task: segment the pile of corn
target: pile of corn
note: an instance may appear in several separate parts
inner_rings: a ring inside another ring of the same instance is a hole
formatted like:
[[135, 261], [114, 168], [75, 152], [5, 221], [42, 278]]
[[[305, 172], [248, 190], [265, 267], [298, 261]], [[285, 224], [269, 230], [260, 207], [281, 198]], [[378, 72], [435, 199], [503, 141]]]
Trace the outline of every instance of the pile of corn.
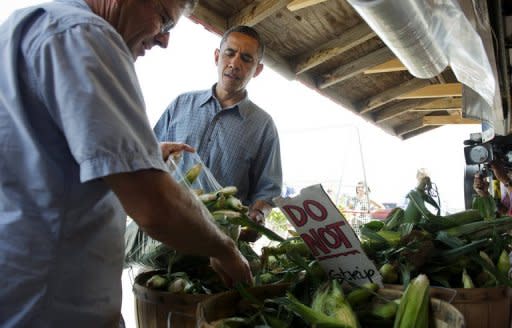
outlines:
[[[240, 251], [248, 260], [253, 274], [256, 278], [254, 284], [267, 284], [300, 279], [300, 274], [312, 259], [308, 249], [302, 242], [298, 242], [294, 239], [285, 240], [274, 232], [252, 221], [248, 216], [248, 209], [236, 196], [238, 189], [233, 186], [224, 187], [209, 193], [194, 189], [191, 186], [201, 173], [202, 164], [198, 163], [190, 168], [183, 177], [180, 183], [190, 189], [206, 207], [210, 212], [216, 225], [237, 243]], [[146, 270], [155, 270], [155, 274], [145, 282], [147, 288], [176, 293], [201, 294], [212, 294], [226, 290], [218, 276], [210, 267], [208, 258], [196, 256], [183, 255], [144, 234], [134, 223], [127, 227], [125, 264], [130, 265], [136, 264], [144, 266]], [[238, 241], [241, 229], [253, 229], [270, 239], [279, 242], [278, 246], [265, 248], [265, 255], [262, 257], [253, 250], [249, 243]], [[296, 262], [300, 257], [300, 266], [288, 260], [286, 256], [282, 256], [283, 252], [296, 257]], [[262, 259], [266, 264], [261, 265]], [[297, 252], [292, 249], [301, 250]]]
[[364, 250], [380, 269], [385, 283], [406, 285], [410, 279], [422, 273], [428, 276], [433, 285], [451, 288], [463, 288], [506, 286], [512, 286], [509, 276], [510, 264], [508, 255], [510, 251], [511, 237], [508, 232], [512, 229], [512, 217], [495, 217], [492, 210], [493, 198], [479, 198], [475, 203], [475, 208], [450, 215], [442, 216], [430, 212], [425, 203], [428, 198], [419, 190], [412, 190], [408, 195], [410, 201], [406, 209], [397, 208], [392, 211], [385, 221], [373, 221], [362, 227], [362, 245]]
[[429, 304], [429, 281], [425, 275], [420, 275], [411, 282], [403, 294], [396, 298], [390, 298], [380, 292], [377, 284], [369, 283], [362, 286], [344, 290], [336, 280], [324, 281], [309, 293], [304, 293], [304, 283], [293, 286], [286, 292], [285, 296], [260, 300], [253, 299], [248, 291], [240, 291], [244, 303], [251, 301], [251, 307], [244, 306], [243, 311], [235, 312], [233, 316], [215, 321], [211, 323], [213, 327], [320, 327], [347, 328], [383, 327], [404, 328], [427, 328], [431, 318]]
[[[248, 260], [253, 274], [256, 278], [255, 284], [262, 284], [277, 283], [297, 279], [302, 268], [288, 262], [286, 263], [274, 261], [275, 257], [269, 254], [273, 252], [279, 252], [279, 248], [300, 248], [302, 251], [301, 255], [309, 256], [309, 252], [303, 243], [290, 240], [286, 241], [272, 231], [253, 222], [247, 215], [248, 209], [236, 197], [237, 187], [228, 186], [214, 192], [198, 195], [199, 198], [209, 210], [217, 226], [237, 243], [240, 251]], [[216, 273], [210, 268], [208, 258], [180, 254], [161, 243], [151, 240], [150, 243], [156, 243], [155, 247], [147, 250], [139, 263], [155, 270], [166, 270], [162, 273], [156, 273], [144, 283], [148, 288], [176, 293], [201, 294], [211, 294], [226, 290]], [[248, 242], [237, 241], [242, 227], [254, 229], [273, 240], [283, 241], [275, 247], [266, 248], [266, 254], [263, 258], [267, 263], [270, 257], [272, 269], [262, 269], [262, 258], [252, 248]]]

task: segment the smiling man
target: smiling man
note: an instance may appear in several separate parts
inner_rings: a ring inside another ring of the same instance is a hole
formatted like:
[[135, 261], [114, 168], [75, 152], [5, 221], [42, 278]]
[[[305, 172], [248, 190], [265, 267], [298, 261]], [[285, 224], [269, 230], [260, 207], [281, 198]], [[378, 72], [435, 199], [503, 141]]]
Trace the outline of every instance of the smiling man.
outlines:
[[170, 29], [195, 5], [195, 0], [60, 0], [15, 11], [0, 28], [0, 232], [0, 327], [115, 327], [119, 325], [121, 302], [121, 280], [126, 214], [130, 215], [145, 232], [181, 252], [209, 256], [213, 267], [227, 284], [238, 282], [250, 283], [252, 278], [247, 261], [239, 252], [234, 242], [217, 228], [206, 208], [188, 191], [171, 178], [164, 162], [162, 152], [147, 119], [144, 102], [134, 69], [134, 60], [154, 46], [167, 47]]
[[[270, 115], [249, 100], [246, 88], [251, 79], [258, 76], [263, 68], [262, 60], [264, 51], [264, 45], [259, 35], [253, 28], [246, 26], [236, 26], [226, 31], [221, 39], [220, 48], [215, 50], [214, 57], [217, 66], [218, 78], [217, 82], [211, 89], [186, 93], [181, 95], [170, 104], [154, 128], [155, 133], [160, 141], [174, 141], [183, 142], [194, 147], [201, 158], [222, 186], [238, 186], [238, 196], [245, 205], [250, 207], [249, 215], [255, 222], [262, 223], [273, 207], [272, 199], [280, 194], [282, 186], [282, 173], [279, 140], [277, 129]], [[254, 242], [258, 236], [254, 231], [243, 230], [240, 239]]]

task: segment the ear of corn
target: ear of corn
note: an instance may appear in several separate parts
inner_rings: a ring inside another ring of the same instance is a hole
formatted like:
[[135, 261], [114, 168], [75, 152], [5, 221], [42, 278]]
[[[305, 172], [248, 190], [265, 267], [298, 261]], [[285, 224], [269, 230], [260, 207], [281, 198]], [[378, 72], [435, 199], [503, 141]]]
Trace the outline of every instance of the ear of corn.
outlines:
[[502, 250], [502, 251], [498, 259], [497, 266], [498, 270], [505, 275], [508, 276], [511, 265], [510, 264], [510, 259], [508, 253], [505, 251], [507, 250]]
[[244, 209], [244, 207], [241, 201], [237, 198], [233, 196], [228, 196], [226, 199], [225, 206], [229, 209], [237, 211], [243, 211]]
[[282, 320], [275, 316], [270, 314], [264, 314], [265, 321], [266, 321], [269, 327], [276, 328], [287, 328], [290, 326], [289, 325], [286, 321]]
[[233, 196], [237, 194], [238, 190], [236, 186], [226, 186], [220, 189], [221, 190], [216, 191], [216, 193], [221, 194], [227, 197], [229, 196]]
[[185, 175], [185, 179], [189, 184], [193, 184], [200, 174], [203, 168], [202, 164], [201, 163], [197, 163], [188, 170]]
[[383, 229], [388, 230], [394, 230], [402, 223], [404, 216], [404, 212], [405, 212], [402, 208], [398, 207], [396, 207], [389, 213], [385, 220]]
[[474, 234], [487, 229], [506, 229], [512, 226], [512, 217], [503, 217], [490, 221], [478, 221], [461, 225], [454, 227], [442, 230], [443, 232], [447, 233], [450, 237], [470, 236], [474, 236]]
[[395, 301], [390, 301], [382, 304], [378, 304], [373, 307], [371, 311], [371, 315], [384, 319], [392, 319], [394, 318], [396, 314], [398, 309], [398, 305]]
[[289, 292], [287, 292], [286, 297], [276, 301], [282, 304], [295, 313], [303, 319], [308, 323], [317, 327], [345, 328], [357, 328], [357, 326], [349, 326], [345, 323], [341, 322], [336, 318], [329, 316], [321, 312], [313, 310], [312, 308], [302, 303], [297, 299]]
[[448, 250], [443, 251], [435, 255], [435, 259], [442, 261], [444, 263], [446, 263], [457, 260], [457, 259], [466, 254], [469, 254], [477, 251], [491, 242], [487, 239], [483, 239], [481, 240], [477, 240], [456, 248]]
[[353, 307], [355, 307], [368, 301], [378, 289], [380, 287], [375, 283], [368, 282], [370, 283], [366, 283], [359, 287], [357, 287], [348, 293], [346, 298], [349, 304]]
[[491, 220], [496, 218], [496, 202], [492, 196], [488, 195], [489, 196], [476, 196], [473, 200], [473, 202], [472, 207], [480, 212], [480, 213], [485, 220]]
[[399, 278], [398, 273], [396, 269], [393, 265], [389, 263], [384, 263], [379, 270], [380, 274], [381, 274], [383, 279], [383, 283], [394, 284], [392, 283], [397, 283]]
[[421, 214], [415, 202], [421, 200], [422, 203], [423, 201], [421, 197], [421, 196], [417, 190], [411, 190], [407, 196], [409, 198], [409, 202], [404, 212], [403, 221], [405, 223], [411, 223], [415, 224], [419, 222], [421, 218]]
[[154, 289], [167, 289], [169, 282], [169, 280], [165, 277], [161, 275], [153, 275], [152, 277], [147, 280], [145, 284], [147, 288]]
[[479, 211], [474, 209], [470, 209], [468, 210], [462, 211], [441, 217], [442, 220], [445, 226], [449, 227], [452, 226], [456, 226], [477, 221], [483, 220], [483, 218]]
[[475, 288], [474, 284], [470, 276], [467, 272], [466, 268], [464, 268], [462, 274], [463, 289], [464, 288]]
[[365, 227], [370, 229], [373, 231], [377, 231], [381, 230], [384, 227], [385, 223], [379, 220], [372, 220], [365, 224], [364, 225]]
[[213, 193], [208, 193], [204, 194], [198, 195], [199, 200], [205, 205], [213, 201], [216, 201], [217, 199], [217, 195]]
[[318, 289], [313, 297], [312, 305], [312, 309], [334, 318], [347, 327], [360, 327], [356, 316], [347, 300], [341, 287], [337, 280], [326, 281], [326, 283]]
[[405, 290], [400, 302], [394, 322], [394, 328], [421, 328], [428, 327], [429, 291], [429, 281], [426, 275], [421, 274], [412, 280]]
[[241, 216], [242, 216], [242, 214], [238, 212], [230, 210], [218, 210], [211, 213], [214, 218], [214, 219], [219, 220], [225, 219], [227, 220], [237, 218]]
[[170, 282], [168, 286], [167, 291], [174, 293], [186, 293], [188, 289], [189, 290], [192, 285], [192, 282], [185, 278], [179, 277]]
[[483, 221], [483, 218], [478, 210], [471, 209], [463, 211], [444, 216], [435, 216], [433, 215], [427, 218], [421, 226], [427, 230], [431, 232], [436, 232], [440, 230], [447, 229], [460, 226], [465, 224], [479, 221]]
[[489, 256], [485, 251], [481, 250], [479, 253], [480, 257], [492, 268], [496, 267], [495, 266], [492, 260]]
[[395, 231], [381, 230], [377, 232], [378, 235], [385, 239], [388, 244], [392, 246], [396, 246], [400, 243], [401, 237], [401, 236], [400, 232]]

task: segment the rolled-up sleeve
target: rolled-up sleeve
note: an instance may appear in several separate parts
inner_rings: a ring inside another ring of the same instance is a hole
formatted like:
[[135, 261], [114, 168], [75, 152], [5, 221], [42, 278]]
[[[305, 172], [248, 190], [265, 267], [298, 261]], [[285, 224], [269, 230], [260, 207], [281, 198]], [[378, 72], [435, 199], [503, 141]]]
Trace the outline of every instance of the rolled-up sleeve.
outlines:
[[[62, 132], [72, 155], [80, 167], [80, 180], [83, 182], [117, 173], [153, 168], [166, 170], [156, 139], [148, 122], [143, 99], [136, 76], [130, 52], [118, 34], [107, 28], [92, 24], [87, 26], [81, 25], [50, 35], [40, 44], [34, 44], [30, 50], [36, 59], [35, 70], [41, 94], [54, 122]], [[56, 92], [47, 92], [52, 88]], [[105, 34], [111, 36], [106, 39]]]

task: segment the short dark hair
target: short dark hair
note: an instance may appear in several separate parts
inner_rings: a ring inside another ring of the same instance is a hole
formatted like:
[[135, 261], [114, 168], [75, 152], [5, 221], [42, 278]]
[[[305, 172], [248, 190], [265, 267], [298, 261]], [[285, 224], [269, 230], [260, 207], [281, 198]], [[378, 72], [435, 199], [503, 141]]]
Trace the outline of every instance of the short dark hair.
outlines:
[[239, 33], [244, 34], [254, 39], [258, 42], [258, 58], [260, 62], [263, 58], [265, 47], [265, 46], [258, 32], [253, 28], [249, 26], [243, 25], [239, 25], [230, 28], [224, 32], [220, 44], [220, 48], [225, 43], [230, 34], [235, 32]]

